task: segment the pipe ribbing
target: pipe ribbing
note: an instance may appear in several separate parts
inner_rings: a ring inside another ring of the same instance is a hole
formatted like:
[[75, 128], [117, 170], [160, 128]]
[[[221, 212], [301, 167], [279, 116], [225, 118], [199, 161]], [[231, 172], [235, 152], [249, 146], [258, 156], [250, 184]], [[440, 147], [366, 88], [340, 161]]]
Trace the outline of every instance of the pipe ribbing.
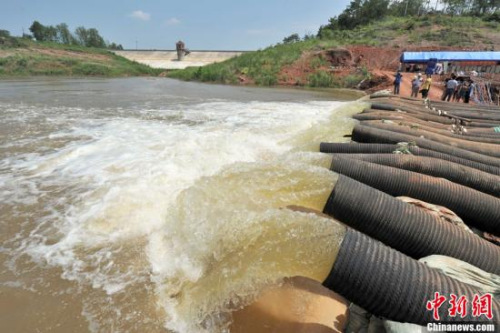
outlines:
[[499, 144], [475, 142], [435, 133], [422, 129], [410, 128], [393, 124], [384, 123], [380, 121], [367, 121], [362, 123], [363, 126], [372, 127], [388, 131], [400, 133], [416, 137], [423, 137], [426, 139], [439, 143], [445, 144], [454, 147], [498, 158], [500, 157], [500, 148]]
[[418, 259], [433, 254], [440, 254], [456, 258], [469, 263], [486, 271], [497, 274], [500, 270], [500, 248], [489, 242], [452, 224], [441, 220], [435, 216], [422, 209], [399, 200], [385, 193], [346, 176], [340, 175], [337, 183], [332, 191], [324, 208], [324, 213], [358, 230], [411, 257]]
[[388, 166], [415, 172], [435, 177], [443, 178], [458, 184], [460, 184], [494, 196], [500, 199], [500, 177], [468, 167], [459, 164], [430, 157], [424, 157], [405, 154], [343, 154], [334, 156], [345, 158], [350, 158], [372, 163]]
[[435, 114], [419, 112], [402, 111], [404, 112], [386, 110], [370, 109], [364, 109], [362, 113], [360, 114], [373, 114], [373, 113], [377, 114], [381, 112], [391, 112], [395, 114], [396, 115], [403, 114], [408, 115], [412, 117], [427, 121], [432, 121], [438, 123], [451, 125], [456, 123], [456, 121], [452, 119]]
[[470, 119], [484, 120], [493, 121], [500, 121], [500, 113], [496, 112], [478, 111], [474, 112], [468, 111], [446, 111], [446, 114], [449, 114], [457, 116], [464, 117]]
[[465, 223], [496, 235], [500, 235], [500, 199], [464, 186], [450, 182], [450, 181], [413, 172], [357, 160], [333, 156], [331, 170], [347, 176], [394, 196], [407, 196], [427, 202], [447, 207], [463, 219]]
[[362, 113], [353, 115], [354, 119], [362, 121], [367, 120], [392, 120], [396, 122], [403, 121], [415, 123], [426, 126], [446, 130], [450, 130], [454, 124], [444, 124], [437, 122], [430, 121], [424, 120], [414, 117], [410, 114], [399, 112], [385, 112], [376, 112]]
[[[354, 230], [348, 230], [342, 242], [338, 256], [329, 275], [322, 285], [340, 294], [349, 300], [376, 315], [392, 320], [425, 325], [434, 321], [433, 312], [426, 309], [427, 302], [434, 299], [435, 293], [438, 292], [449, 300], [452, 294], [464, 296], [471, 302], [475, 295], [481, 294], [476, 288], [451, 278], [380, 243]], [[480, 321], [485, 321], [485, 317], [474, 317], [470, 310], [464, 319], [459, 316], [453, 317], [448, 316], [448, 303], [438, 309], [441, 320], [449, 322]], [[500, 313], [500, 304], [493, 298], [492, 302], [493, 322], [498, 324]]]
[[387, 143], [410, 142], [415, 142], [420, 147], [466, 159], [473, 161], [498, 167], [500, 167], [500, 159], [467, 150], [454, 147], [441, 143], [436, 142], [426, 139], [409, 135], [361, 125], [362, 124], [356, 124], [353, 130], [352, 140], [361, 143]]
[[[401, 148], [401, 146], [394, 144], [361, 143], [352, 142], [350, 143], [330, 143], [322, 142], [320, 145], [320, 152], [326, 153], [345, 154], [390, 154]], [[495, 175], [500, 175], [500, 168], [485, 164], [461, 158], [451, 155], [413, 146], [406, 147], [411, 154], [418, 156], [425, 156], [437, 158], [443, 160], [452, 162], [486, 172]]]
[[[468, 133], [458, 134], [453, 132], [453, 125], [449, 126], [439, 124], [439, 126], [435, 126], [435, 123], [428, 122], [413, 118], [401, 116], [392, 116], [374, 117], [369, 114], [360, 114], [352, 116], [354, 119], [362, 121], [363, 125], [368, 126], [372, 125], [375, 127], [384, 129], [389, 127], [380, 127], [376, 124], [380, 124], [400, 126], [396, 128], [401, 128], [401, 133], [405, 133], [413, 136], [417, 130], [425, 131], [456, 139], [491, 144], [500, 144], [500, 137], [497, 133], [481, 134], [477, 135], [473, 133]], [[422, 133], [418, 134], [420, 136], [426, 134]]]

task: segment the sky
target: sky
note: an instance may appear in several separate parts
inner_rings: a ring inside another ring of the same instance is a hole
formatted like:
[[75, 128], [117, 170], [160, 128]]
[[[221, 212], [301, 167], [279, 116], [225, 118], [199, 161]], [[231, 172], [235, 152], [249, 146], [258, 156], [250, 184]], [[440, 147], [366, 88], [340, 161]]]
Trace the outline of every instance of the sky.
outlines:
[[9, 30], [13, 36], [20, 36], [24, 32], [29, 34], [29, 28], [35, 19], [44, 25], [55, 25], [65, 22], [73, 32], [76, 27], [96, 28], [107, 41], [122, 44], [125, 49], [175, 49], [175, 41], [182, 40], [190, 50], [257, 50], [281, 42], [285, 37], [297, 32], [301, 37], [307, 33], [316, 34], [320, 25], [328, 23], [329, 18], [337, 15], [345, 9], [350, 0], [204, 0], [79, 0], [1, 0], [0, 29]]

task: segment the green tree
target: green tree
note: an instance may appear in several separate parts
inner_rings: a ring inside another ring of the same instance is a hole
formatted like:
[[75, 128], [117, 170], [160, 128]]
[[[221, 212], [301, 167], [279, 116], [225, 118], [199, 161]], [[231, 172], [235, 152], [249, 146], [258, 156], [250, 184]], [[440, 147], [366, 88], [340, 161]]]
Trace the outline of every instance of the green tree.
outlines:
[[473, 14], [478, 15], [483, 15], [485, 14], [494, 12], [499, 8], [500, 4], [500, 0], [474, 0], [473, 2], [472, 11], [473, 9]]
[[294, 33], [289, 36], [284, 38], [283, 41], [284, 44], [288, 44], [293, 43], [300, 41], [300, 38], [298, 34], [296, 33]]
[[109, 44], [108, 48], [112, 50], [123, 50], [123, 46], [120, 44], [115, 44], [114, 42], [110, 44]]
[[78, 44], [82, 45], [83, 46], [87, 46], [88, 40], [88, 33], [86, 28], [82, 26], [80, 26], [75, 29], [75, 33]]
[[55, 42], [58, 41], [57, 30], [55, 27], [51, 26], [45, 26], [38, 22], [39, 21], [34, 21], [30, 28], [28, 29], [30, 30], [37, 41], [51, 41]]
[[75, 38], [69, 30], [68, 26], [66, 23], [62, 23], [56, 26], [57, 34], [57, 38], [60, 43], [69, 45], [72, 44], [76, 44], [76, 42]]
[[416, 16], [423, 13], [425, 0], [401, 0], [399, 1], [392, 1], [390, 5], [389, 4], [389, 9], [390, 15], [399, 16], [404, 16], [402, 15], [411, 16]]
[[[39, 21], [34, 21], [30, 28], [30, 30], [37, 41], [51, 41], [69, 45], [74, 44], [90, 47], [101, 48], [106, 48], [107, 44], [102, 36], [100, 35], [98, 30], [94, 28], [87, 29], [82, 26], [77, 27], [74, 34], [71, 33], [67, 24], [65, 23], [61, 23], [55, 26], [43, 26]], [[113, 43], [115, 48], [124, 48], [120, 45], [117, 45]]]
[[55, 26], [45, 26], [43, 30], [44, 38], [43, 40], [46, 41], [57, 42], [58, 40], [58, 32]]
[[97, 29], [93, 28], [91, 28], [87, 30], [87, 42], [86, 46], [89, 47], [102, 48], [106, 48], [106, 44], [104, 40], [100, 35]]
[[330, 25], [333, 27], [337, 27], [341, 29], [352, 29], [358, 26], [366, 24], [374, 20], [380, 19], [388, 15], [389, 11], [388, 10], [391, 0], [352, 0], [349, 6], [336, 18], [330, 19]]
[[313, 34], [309, 32], [309, 33], [304, 34], [303, 38], [301, 38], [305, 41], [310, 40], [315, 38], [314, 34]]
[[75, 29], [75, 34], [79, 44], [83, 46], [90, 47], [102, 48], [106, 48], [106, 44], [104, 40], [100, 35], [97, 29], [93, 28], [87, 29], [82, 26]]
[[42, 24], [35, 20], [29, 29], [37, 41], [43, 41], [44, 39], [44, 28], [45, 28]]
[[461, 15], [468, 14], [482, 16], [486, 14], [494, 13], [496, 11], [500, 8], [500, 0], [441, 0], [440, 2], [444, 7], [444, 12], [455, 15]]
[[10, 36], [10, 32], [7, 30], [1, 30], [0, 28], [0, 37], [7, 38], [11, 37]]

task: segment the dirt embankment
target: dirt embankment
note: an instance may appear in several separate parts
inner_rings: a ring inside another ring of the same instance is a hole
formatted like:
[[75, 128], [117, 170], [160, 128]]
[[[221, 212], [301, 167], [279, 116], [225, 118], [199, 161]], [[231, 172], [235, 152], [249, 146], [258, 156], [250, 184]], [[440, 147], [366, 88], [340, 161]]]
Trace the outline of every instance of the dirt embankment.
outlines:
[[[393, 89], [393, 84], [394, 76], [398, 68], [401, 54], [403, 50], [398, 48], [388, 48], [364, 46], [349, 46], [349, 47], [307, 52], [303, 54], [301, 58], [292, 64], [283, 68], [279, 77], [279, 84], [287, 86], [296, 85], [304, 85], [309, 83], [312, 74], [320, 72], [326, 73], [339, 80], [348, 79], [348, 77], [359, 78], [363, 81], [357, 82], [354, 87], [369, 93], [375, 91], [385, 89]], [[401, 86], [401, 95], [411, 96], [411, 81], [416, 73], [403, 73], [403, 80]], [[430, 98], [440, 98], [442, 91], [441, 79], [436, 77], [430, 92]]]

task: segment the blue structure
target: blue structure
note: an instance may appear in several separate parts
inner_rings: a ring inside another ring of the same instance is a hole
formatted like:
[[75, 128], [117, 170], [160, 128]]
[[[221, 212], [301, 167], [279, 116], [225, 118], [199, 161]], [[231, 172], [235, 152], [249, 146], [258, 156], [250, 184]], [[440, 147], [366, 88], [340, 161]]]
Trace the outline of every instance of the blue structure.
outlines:
[[404, 52], [401, 56], [401, 63], [427, 63], [431, 60], [439, 62], [473, 61], [500, 61], [500, 52], [490, 51], [434, 51], [430, 52]]

